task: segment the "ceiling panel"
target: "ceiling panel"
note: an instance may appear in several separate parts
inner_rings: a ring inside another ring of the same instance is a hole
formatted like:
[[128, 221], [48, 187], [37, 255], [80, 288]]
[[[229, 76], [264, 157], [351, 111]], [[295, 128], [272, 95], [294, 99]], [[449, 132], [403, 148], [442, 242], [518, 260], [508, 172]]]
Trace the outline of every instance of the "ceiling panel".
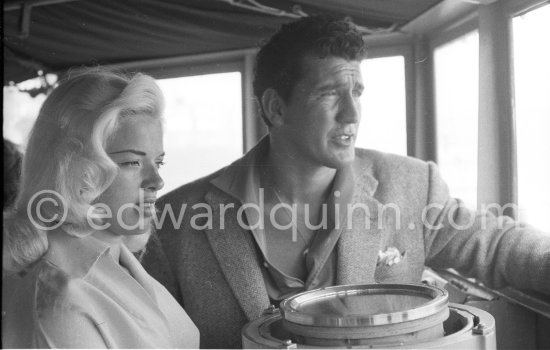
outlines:
[[[291, 18], [266, 14], [230, 5], [226, 1], [210, 0], [79, 0], [32, 7], [28, 37], [22, 37], [19, 22], [21, 10], [5, 10], [3, 15], [4, 75], [4, 85], [9, 81], [18, 82], [35, 76], [38, 69], [49, 71], [60, 71], [73, 66], [122, 63], [140, 60], [162, 58], [249, 48], [257, 46], [260, 41], [274, 33], [281, 24], [292, 20]], [[369, 28], [386, 28], [396, 24], [400, 27], [441, 0], [298, 0], [294, 1], [272, 0], [258, 0], [261, 4], [291, 12], [295, 4], [308, 14], [331, 14], [337, 16], [350, 16], [356, 23]], [[4, 1], [4, 7], [9, 6], [10, 1]]]

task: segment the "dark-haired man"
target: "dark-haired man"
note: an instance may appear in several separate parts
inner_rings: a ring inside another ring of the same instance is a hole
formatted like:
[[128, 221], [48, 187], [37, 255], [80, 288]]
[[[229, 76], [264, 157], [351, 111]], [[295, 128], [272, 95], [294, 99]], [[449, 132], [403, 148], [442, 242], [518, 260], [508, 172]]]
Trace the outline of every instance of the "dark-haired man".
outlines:
[[254, 87], [269, 133], [255, 148], [231, 165], [209, 176], [175, 190], [161, 200], [159, 210], [165, 213], [168, 206], [178, 215], [184, 203], [187, 209], [179, 227], [166, 220], [158, 233], [165, 255], [157, 249], [156, 240], [152, 241], [144, 262], [151, 274], [163, 282], [177, 297], [200, 330], [202, 347], [240, 347], [241, 329], [246, 322], [259, 317], [264, 309], [288, 296], [306, 290], [340, 284], [386, 282], [419, 282], [424, 265], [456, 268], [464, 273], [475, 276], [492, 286], [513, 285], [550, 292], [550, 238], [517, 225], [509, 219], [475, 214], [459, 206], [459, 202], [451, 198], [433, 163], [372, 151], [355, 149], [354, 145], [361, 116], [359, 99], [363, 89], [359, 62], [365, 57], [365, 46], [360, 32], [350, 22], [321, 17], [308, 17], [282, 27], [259, 52], [257, 57]]

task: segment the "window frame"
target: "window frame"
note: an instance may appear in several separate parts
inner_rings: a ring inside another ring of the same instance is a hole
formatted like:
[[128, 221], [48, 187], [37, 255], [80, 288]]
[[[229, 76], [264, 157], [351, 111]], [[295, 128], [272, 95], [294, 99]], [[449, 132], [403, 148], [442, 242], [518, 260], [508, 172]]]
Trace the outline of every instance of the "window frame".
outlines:
[[[497, 65], [505, 65], [504, 76], [499, 81], [505, 81], [505, 84], [494, 84], [494, 89], [487, 89], [480, 73], [478, 127], [478, 179], [477, 183], [478, 193], [477, 200], [479, 208], [486, 203], [496, 203], [501, 205], [512, 204], [517, 206], [518, 202], [517, 149], [516, 145], [517, 139], [515, 127], [515, 110], [512, 103], [514, 83], [513, 81], [512, 22], [513, 17], [529, 12], [548, 3], [546, 0], [502, 0], [497, 3], [485, 5], [479, 4], [472, 11], [464, 10], [463, 15], [436, 28], [425, 32], [428, 44], [429, 54], [433, 61], [434, 49], [472, 31], [477, 29], [480, 36], [480, 72], [485, 69], [494, 70]], [[486, 36], [490, 46], [496, 45], [496, 50], [507, 52], [502, 61], [497, 63], [491, 60], [483, 61], [482, 44], [481, 46], [482, 35]], [[482, 110], [491, 110], [498, 102], [491, 106], [487, 106], [487, 98], [483, 95], [486, 90], [494, 94], [493, 99], [504, 101], [505, 108], [503, 113], [499, 113], [497, 108], [493, 109], [494, 114], [503, 114], [508, 122], [503, 123], [501, 119], [488, 117]], [[432, 65], [430, 75], [431, 89], [429, 107], [434, 108], [435, 104], [434, 83], [435, 78]], [[504, 26], [505, 30], [499, 32], [500, 38], [490, 37], [492, 29], [499, 25]], [[435, 109], [432, 109], [434, 117], [428, 121], [433, 129], [435, 138], [436, 122]], [[503, 213], [512, 217], [518, 217], [513, 208], [508, 208]], [[483, 140], [497, 140], [496, 144], [483, 146]], [[488, 16], [489, 11], [496, 13], [492, 19]], [[432, 139], [436, 154], [437, 144]], [[490, 7], [490, 11], [486, 10], [482, 6]]]
[[416, 121], [416, 116], [414, 102], [414, 70], [413, 49], [410, 43], [399, 43], [396, 45], [386, 45], [370, 46], [367, 41], [368, 48], [367, 53], [367, 59], [372, 59], [396, 56], [402, 56], [404, 60], [405, 99], [405, 114], [407, 155], [410, 156], [414, 156], [414, 142], [415, 138], [414, 136]]
[[[510, 28], [509, 35], [511, 64], [510, 73], [510, 87], [513, 93], [514, 102], [516, 98], [515, 96], [514, 65], [514, 54], [513, 39], [514, 35], [513, 30], [513, 19], [545, 6], [550, 6], [550, 2], [547, 0], [518, 0], [514, 1], [510, 0], [504, 0], [504, 11]], [[514, 212], [514, 218], [522, 219], [519, 215], [520, 204], [519, 191], [520, 180], [519, 175], [519, 165], [518, 161], [519, 157], [518, 146], [518, 136], [516, 132], [517, 112], [515, 102], [513, 106], [514, 132], [514, 149], [513, 160], [515, 164], [514, 183], [514, 201], [515, 209], [519, 212]]]
[[176, 78], [221, 73], [237, 72], [241, 73], [241, 97], [243, 120], [242, 118], [243, 154], [251, 149], [256, 143], [267, 131], [258, 113], [252, 87], [254, 59], [257, 49], [245, 49], [243, 50], [235, 50], [217, 53], [213, 53], [158, 59], [130, 62], [106, 67], [145, 72], [157, 79]]
[[[481, 7], [500, 7], [500, 20], [506, 23], [507, 28], [511, 28], [511, 23], [512, 17], [528, 12], [546, 4], [548, 0], [502, 0], [488, 4], [444, 0], [444, 1], [402, 28], [401, 32], [366, 37], [369, 58], [377, 58], [400, 55], [404, 57], [405, 67], [407, 155], [426, 160], [437, 161], [437, 153], [433, 58], [435, 48], [477, 29], [481, 37], [491, 30], [485, 26], [486, 16]], [[252, 89], [253, 69], [256, 48], [226, 52], [126, 63], [121, 68], [140, 70], [149, 73], [157, 78], [177, 77], [235, 71], [239, 71], [242, 77], [243, 139], [243, 153], [251, 149], [261, 137], [267, 133], [267, 129], [260, 118]], [[510, 121], [503, 129], [492, 120], [483, 120], [478, 116], [478, 125], [485, 124], [484, 129], [478, 131], [478, 139], [489, 139], [500, 134], [508, 134], [507, 142], [513, 138], [512, 146], [502, 148], [503, 141], [481, 154], [478, 144], [478, 206], [482, 203], [517, 204], [517, 168], [515, 140], [515, 112], [510, 104], [506, 111]], [[509, 29], [502, 41], [509, 51], [505, 64], [510, 65], [513, 59], [511, 50], [511, 29]], [[497, 85], [495, 89], [506, 90], [511, 97], [513, 90], [510, 67], [507, 72], [506, 84]], [[485, 100], [481, 94], [483, 89], [480, 85], [480, 105]], [[488, 181], [499, 184], [495, 187], [490, 185]], [[507, 212], [508, 215], [515, 216], [515, 212]], [[492, 163], [488, 166], [482, 163]], [[485, 68], [480, 66], [480, 71]]]

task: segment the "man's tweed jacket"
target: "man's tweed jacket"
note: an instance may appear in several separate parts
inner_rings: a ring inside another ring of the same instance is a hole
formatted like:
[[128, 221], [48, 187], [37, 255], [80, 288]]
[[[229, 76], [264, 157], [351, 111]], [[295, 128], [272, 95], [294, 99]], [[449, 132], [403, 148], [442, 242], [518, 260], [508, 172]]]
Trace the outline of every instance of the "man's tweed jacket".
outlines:
[[[467, 275], [477, 277], [490, 286], [500, 287], [509, 284], [519, 287], [550, 293], [550, 237], [524, 225], [516, 225], [508, 218], [477, 214], [456, 205], [461, 202], [450, 198], [445, 184], [439, 176], [435, 165], [411, 158], [386, 154], [374, 151], [357, 149], [353, 166], [355, 181], [352, 202], [367, 205], [369, 210], [353, 210], [353, 227], [344, 229], [335, 248], [337, 253], [337, 284], [388, 282], [419, 282], [424, 265], [441, 268], [452, 267]], [[231, 181], [245, 181], [249, 167], [254, 165], [259, 146], [229, 166], [211, 175], [181, 187], [162, 197], [158, 206], [161, 213], [169, 204], [175, 214], [173, 221], [166, 215], [162, 229], [150, 240], [143, 262], [148, 272], [166, 286], [182, 304], [199, 329], [202, 348], [241, 347], [241, 330], [244, 324], [260, 316], [270, 303], [262, 275], [262, 257], [250, 232], [240, 227], [236, 217], [240, 202], [214, 185], [216, 178], [229, 176]], [[401, 262], [390, 266], [383, 264], [377, 266], [378, 252], [394, 246], [405, 256]], [[234, 208], [225, 210], [224, 228], [220, 228], [220, 205], [234, 203]], [[213, 219], [210, 226], [205, 216], [205, 205], [210, 206]], [[187, 205], [179, 229], [177, 221], [183, 205]], [[199, 203], [202, 208], [192, 206]]]

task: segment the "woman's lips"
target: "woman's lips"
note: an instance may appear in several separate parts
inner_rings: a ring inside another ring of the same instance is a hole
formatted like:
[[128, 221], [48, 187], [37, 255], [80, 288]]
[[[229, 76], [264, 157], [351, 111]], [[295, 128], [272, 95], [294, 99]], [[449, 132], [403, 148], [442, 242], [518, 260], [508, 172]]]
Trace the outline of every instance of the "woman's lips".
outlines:
[[155, 212], [156, 211], [155, 202], [157, 200], [148, 199], [141, 203], [137, 203], [137, 205], [140, 211], [143, 211], [143, 215], [146, 216], [152, 216]]

